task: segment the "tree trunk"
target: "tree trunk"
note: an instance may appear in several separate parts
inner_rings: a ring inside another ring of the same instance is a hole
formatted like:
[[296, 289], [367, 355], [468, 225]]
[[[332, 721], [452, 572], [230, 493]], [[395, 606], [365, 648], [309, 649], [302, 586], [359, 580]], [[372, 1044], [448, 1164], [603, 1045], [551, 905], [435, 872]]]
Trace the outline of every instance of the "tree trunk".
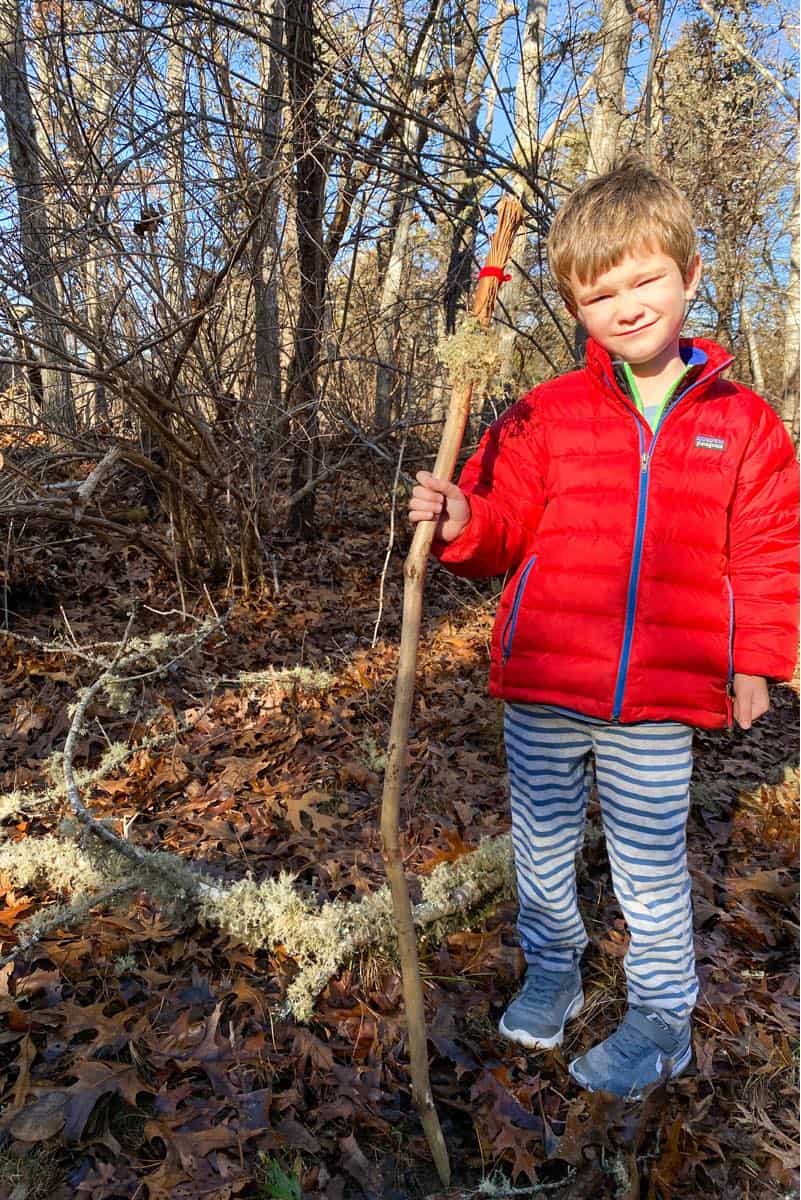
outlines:
[[169, 40], [167, 50], [165, 97], [169, 113], [167, 124], [168, 130], [165, 147], [165, 155], [170, 190], [169, 247], [170, 256], [166, 274], [167, 321], [172, 325], [183, 315], [186, 292], [186, 244], [185, 133], [186, 77], [185, 21], [181, 13], [172, 11], [168, 25]]
[[[403, 289], [404, 273], [411, 233], [415, 218], [413, 181], [403, 177], [402, 169], [408, 166], [401, 151], [397, 159], [398, 194], [393, 203], [393, 234], [389, 258], [383, 276], [377, 318], [375, 353], [377, 362], [375, 384], [374, 428], [377, 432], [388, 427], [400, 384], [399, 364], [395, 361], [401, 309], [405, 300]], [[408, 103], [409, 112], [416, 113], [423, 107], [429, 57], [432, 48], [434, 24], [439, 8], [439, 0], [435, 0], [428, 18], [429, 28], [423, 40], [417, 60], [416, 77], [421, 81], [412, 88]], [[410, 115], [403, 120], [399, 137], [400, 146], [406, 150], [415, 147], [418, 154], [422, 151], [426, 138], [426, 130]]]
[[660, 75], [659, 68], [661, 49], [662, 26], [664, 17], [664, 0], [653, 0], [648, 9], [648, 21], [651, 40], [651, 45], [645, 85], [644, 110], [644, 158], [650, 165], [659, 158], [662, 145], [661, 137], [664, 113], [663, 80]]
[[604, 0], [600, 30], [601, 54], [596, 74], [596, 104], [591, 118], [587, 168], [587, 175], [600, 175], [610, 169], [621, 150], [621, 131], [625, 114], [625, 74], [632, 34], [633, 12], [625, 0]]
[[791, 241], [790, 260], [786, 295], [783, 358], [783, 376], [780, 415], [796, 445], [799, 439], [799, 326], [800, 322], [799, 303], [799, 258], [800, 254], [799, 237], [799, 189], [794, 178], [794, 198], [791, 222]]
[[[88, 94], [81, 99], [92, 106], [98, 129], [90, 160], [81, 172], [84, 203], [91, 216], [84, 246], [84, 282], [89, 340], [89, 361], [95, 373], [93, 388], [92, 417], [95, 422], [105, 424], [109, 418], [109, 406], [104, 374], [106, 363], [105, 345], [108, 334], [102, 297], [102, 272], [101, 231], [107, 218], [108, 193], [104, 183], [105, 164], [114, 157], [109, 152], [112, 135], [109, 126], [109, 117], [114, 91], [114, 56], [99, 63], [94, 59], [95, 43], [88, 31], [80, 40], [79, 76], [85, 85]], [[74, 147], [75, 165], [86, 152], [86, 140], [83, 129], [78, 128], [81, 144]]]
[[[539, 156], [539, 128], [542, 87], [541, 68], [549, 0], [529, 0], [521, 51], [521, 60], [515, 95], [514, 133], [515, 153], [529, 178], [536, 178]], [[501, 294], [501, 303], [507, 314], [499, 335], [499, 350], [501, 366], [501, 380], [507, 394], [514, 390], [517, 375], [515, 359], [518, 320], [525, 308], [530, 285], [527, 267], [529, 240], [529, 231], [523, 225], [516, 236], [512, 251], [509, 272], [511, 276]], [[525, 182], [517, 191], [518, 198], [525, 204], [533, 197], [531, 187]]]
[[736, 278], [737, 274], [736, 249], [728, 239], [722, 238], [718, 240], [715, 260], [711, 272], [715, 287], [716, 324], [714, 336], [715, 340], [732, 346], [734, 342], [733, 329], [733, 318], [736, 294]]
[[[293, 121], [293, 150], [295, 162], [297, 251], [300, 281], [298, 314], [295, 328], [293, 355], [287, 387], [287, 406], [292, 422], [294, 441], [292, 492], [298, 491], [312, 481], [318, 457], [318, 379], [323, 322], [326, 263], [323, 251], [323, 214], [325, 175], [315, 94], [315, 56], [312, 0], [289, 0], [286, 10], [289, 96]], [[315, 493], [310, 489], [290, 508], [289, 527], [307, 538], [313, 532]]]
[[255, 376], [254, 381], [258, 440], [273, 441], [281, 429], [281, 407], [280, 328], [277, 282], [279, 253], [277, 232], [278, 188], [277, 176], [281, 149], [281, 120], [284, 84], [281, 51], [284, 40], [284, 0], [272, 0], [271, 5], [259, 5], [262, 27], [267, 27], [269, 14], [270, 46], [260, 45], [261, 124], [260, 133], [260, 153], [257, 171], [260, 186], [270, 188], [270, 197], [265, 205], [255, 234], [254, 295]]
[[409, 193], [408, 185], [404, 183], [399, 215], [395, 225], [390, 256], [384, 275], [378, 314], [376, 319], [378, 325], [375, 346], [375, 352], [377, 361], [375, 387], [374, 430], [379, 431], [387, 428], [390, 423], [393, 405], [399, 387], [399, 376], [396, 349], [401, 309], [405, 299], [403, 292], [403, 277], [411, 231], [415, 216], [412, 197]]
[[738, 280], [740, 328], [745, 338], [748, 353], [752, 384], [755, 390], [764, 395], [765, 390], [765, 382], [760, 353], [742, 281]]
[[75, 429], [76, 421], [69, 373], [56, 367], [66, 367], [66, 345], [59, 317], [60, 307], [48, 232], [48, 222], [36, 135], [31, 94], [27, 83], [25, 43], [18, 0], [0, 0], [0, 96], [6, 127], [10, 163], [17, 194], [23, 263], [28, 285], [41, 361], [41, 405], [43, 416], [61, 431], [70, 432]]
[[479, 180], [483, 165], [483, 146], [489, 144], [489, 125], [482, 133], [479, 126], [479, 116], [488, 68], [485, 52], [493, 53], [494, 40], [500, 33], [501, 19], [495, 22], [484, 51], [478, 54], [481, 19], [478, 0], [467, 0], [455, 29], [453, 49], [454, 58], [453, 79], [446, 122], [454, 132], [443, 139], [443, 157], [446, 165], [448, 189], [455, 199], [448, 213], [450, 244], [446, 274], [444, 300], [446, 333], [453, 333], [468, 305], [479, 217]]

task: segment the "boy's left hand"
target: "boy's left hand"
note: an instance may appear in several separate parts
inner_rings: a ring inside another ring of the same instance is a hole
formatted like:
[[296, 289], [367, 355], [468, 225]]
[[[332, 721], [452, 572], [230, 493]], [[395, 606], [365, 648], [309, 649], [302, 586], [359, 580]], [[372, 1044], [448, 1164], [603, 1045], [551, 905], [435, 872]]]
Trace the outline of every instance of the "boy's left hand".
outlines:
[[767, 712], [770, 706], [767, 682], [765, 677], [735, 673], [733, 678], [734, 700], [733, 711], [735, 720], [745, 730], [750, 729], [752, 723]]

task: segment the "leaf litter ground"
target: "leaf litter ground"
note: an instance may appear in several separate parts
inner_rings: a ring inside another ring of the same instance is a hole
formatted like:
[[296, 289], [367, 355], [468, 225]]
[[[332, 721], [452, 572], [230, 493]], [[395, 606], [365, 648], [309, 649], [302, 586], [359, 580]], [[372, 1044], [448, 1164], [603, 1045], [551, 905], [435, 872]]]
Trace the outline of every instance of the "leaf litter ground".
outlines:
[[[308, 1200], [504, 1195], [512, 1184], [532, 1195], [668, 1200], [704, 1195], [729, 1199], [797, 1196], [798, 1002], [797, 998], [798, 688], [773, 687], [771, 713], [750, 732], [698, 734], [689, 839], [702, 996], [696, 1015], [692, 1072], [633, 1106], [578, 1090], [566, 1072], [569, 1059], [609, 1033], [623, 1013], [626, 931], [613, 896], [595, 800], [579, 868], [580, 899], [591, 940], [585, 963], [586, 1008], [558, 1051], [528, 1055], [500, 1038], [496, 1023], [523, 973], [511, 902], [472, 915], [464, 929], [422, 947], [433, 1085], [456, 1176], [452, 1192], [439, 1190], [411, 1102], [398, 968], [388, 952], [363, 956], [330, 981], [308, 1026], [276, 1016], [296, 966], [280, 948], [252, 951], [138, 889], [77, 925], [56, 931], [0, 971], [0, 1199], [280, 1196], [275, 1180], [298, 1178]], [[366, 477], [347, 497], [347, 519], [330, 495], [318, 542], [275, 544], [279, 590], [233, 603], [226, 628], [158, 682], [144, 682], [128, 715], [98, 702], [77, 750], [76, 767], [93, 766], [111, 742], [165, 735], [159, 746], [139, 749], [83, 797], [95, 812], [148, 848], [168, 848], [226, 883], [290, 870], [311, 901], [356, 900], [384, 884], [378, 827], [383, 752], [392, 706], [401, 596], [402, 545], [391, 557], [378, 642], [371, 648], [387, 519], [352, 518], [376, 507]], [[414, 899], [416, 878], [508, 829], [500, 709], [484, 692], [494, 586], [477, 587], [431, 568], [403, 821], [407, 866]], [[88, 544], [71, 594], [38, 598], [0, 642], [3, 700], [0, 790], [45, 787], [44, 762], [63, 746], [74, 692], [94, 677], [85, 662], [20, 639], [73, 636], [82, 643], [121, 637], [133, 593], [143, 602], [137, 632], [182, 627], [174, 585], [141, 555], [113, 556]], [[66, 896], [0, 879], [0, 957], [13, 949], [17, 924]], [[44, 805], [5, 819], [2, 832], [20, 847], [58, 829], [64, 805]], [[252, 681], [253, 671], [308, 668], [292, 685]], [[55, 576], [60, 547], [50, 546], [47, 568]], [[205, 593], [194, 612], [209, 615]]]

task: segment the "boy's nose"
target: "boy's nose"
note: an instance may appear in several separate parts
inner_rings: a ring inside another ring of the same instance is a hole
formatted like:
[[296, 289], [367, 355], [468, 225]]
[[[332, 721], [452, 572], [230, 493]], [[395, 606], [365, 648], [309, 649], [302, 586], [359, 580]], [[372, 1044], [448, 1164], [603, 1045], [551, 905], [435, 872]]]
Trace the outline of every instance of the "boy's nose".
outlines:
[[643, 305], [634, 294], [628, 297], [621, 297], [618, 306], [617, 317], [621, 324], [634, 324], [642, 318], [643, 310]]

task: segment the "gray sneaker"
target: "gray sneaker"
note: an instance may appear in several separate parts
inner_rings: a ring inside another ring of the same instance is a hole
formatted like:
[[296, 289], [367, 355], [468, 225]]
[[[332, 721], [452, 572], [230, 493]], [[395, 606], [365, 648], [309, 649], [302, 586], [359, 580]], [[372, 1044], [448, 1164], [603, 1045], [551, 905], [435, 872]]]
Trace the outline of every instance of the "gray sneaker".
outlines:
[[521, 992], [509, 1006], [500, 1020], [499, 1030], [506, 1037], [531, 1049], [549, 1049], [562, 1044], [566, 1022], [577, 1015], [585, 1002], [578, 965], [567, 971], [559, 972], [540, 967], [529, 966]]
[[620, 1026], [611, 1036], [569, 1064], [569, 1072], [576, 1082], [590, 1091], [604, 1090], [631, 1100], [640, 1100], [644, 1089], [664, 1078], [674, 1078], [685, 1069], [692, 1057], [689, 1021], [680, 1027], [670, 1025], [657, 1011], [645, 1008], [629, 1009]]

